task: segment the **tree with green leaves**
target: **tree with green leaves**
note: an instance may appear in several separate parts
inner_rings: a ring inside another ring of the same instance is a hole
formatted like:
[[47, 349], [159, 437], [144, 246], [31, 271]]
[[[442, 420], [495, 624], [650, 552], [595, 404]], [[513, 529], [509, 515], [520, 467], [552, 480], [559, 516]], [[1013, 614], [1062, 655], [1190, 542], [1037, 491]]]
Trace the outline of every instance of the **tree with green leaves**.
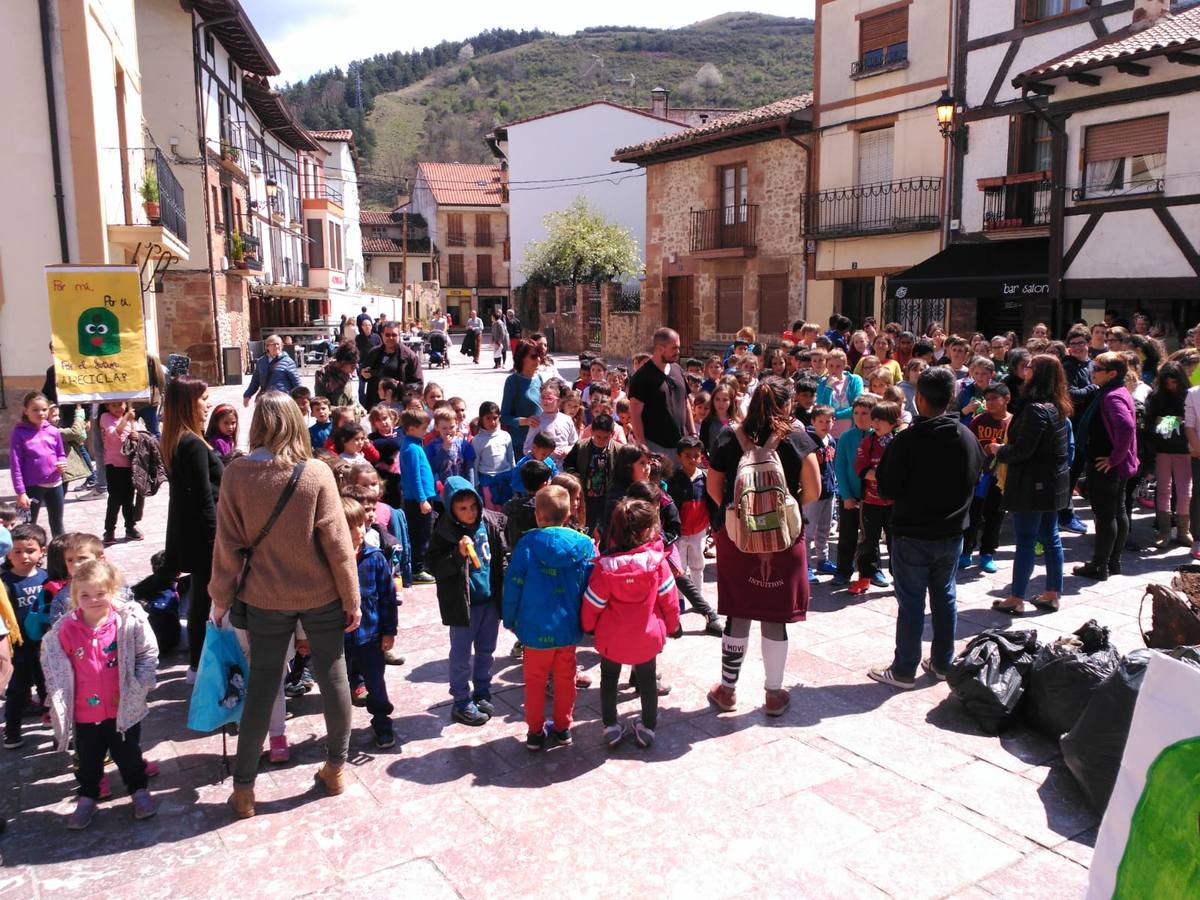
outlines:
[[618, 224], [608, 221], [602, 213], [591, 206], [585, 197], [579, 195], [568, 208], [548, 214], [543, 221], [547, 236], [544, 240], [531, 240], [526, 246], [521, 271], [528, 279], [553, 284], [576, 284], [598, 283], [639, 276], [644, 270], [636, 240], [629, 231]]

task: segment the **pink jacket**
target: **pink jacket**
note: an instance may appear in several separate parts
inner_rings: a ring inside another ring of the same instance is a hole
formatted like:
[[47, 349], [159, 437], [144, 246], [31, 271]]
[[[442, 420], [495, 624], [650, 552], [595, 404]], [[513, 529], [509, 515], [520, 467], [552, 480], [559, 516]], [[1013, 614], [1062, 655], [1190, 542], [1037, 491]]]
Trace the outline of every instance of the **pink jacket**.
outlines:
[[582, 625], [584, 632], [595, 632], [595, 647], [602, 656], [618, 663], [634, 665], [649, 661], [660, 653], [667, 637], [679, 628], [679, 607], [676, 587], [661, 540], [657, 539], [636, 549], [600, 557], [596, 562], [582, 601]]

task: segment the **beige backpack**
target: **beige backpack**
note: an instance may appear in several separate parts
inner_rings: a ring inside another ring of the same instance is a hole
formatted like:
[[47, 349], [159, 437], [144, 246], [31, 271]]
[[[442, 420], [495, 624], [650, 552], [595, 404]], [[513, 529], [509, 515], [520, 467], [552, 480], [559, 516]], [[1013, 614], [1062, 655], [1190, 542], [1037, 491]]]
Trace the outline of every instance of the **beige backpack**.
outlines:
[[789, 491], [784, 470], [777, 451], [781, 440], [775, 433], [760, 449], [745, 434], [740, 424], [732, 429], [743, 451], [735, 474], [732, 503], [726, 512], [726, 532], [733, 544], [742, 552], [768, 554], [790, 549], [802, 535], [802, 519], [799, 505]]

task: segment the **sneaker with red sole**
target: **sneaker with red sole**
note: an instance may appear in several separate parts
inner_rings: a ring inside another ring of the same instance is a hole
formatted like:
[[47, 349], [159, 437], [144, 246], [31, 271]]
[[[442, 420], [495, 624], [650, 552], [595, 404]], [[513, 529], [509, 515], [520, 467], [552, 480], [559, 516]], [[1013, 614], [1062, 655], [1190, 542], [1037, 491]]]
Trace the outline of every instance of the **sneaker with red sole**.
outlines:
[[157, 763], [152, 761], [146, 760], [144, 764], [144, 770], [147, 778], [152, 778], [158, 776], [160, 773], [160, 769]]
[[356, 687], [352, 690], [352, 705], [359, 707], [365, 707], [367, 704], [368, 692], [365, 686], [361, 685]]
[[766, 715], [772, 717], [782, 716], [790, 704], [790, 695], [788, 691], [784, 689], [767, 689], [765, 692], [765, 699], [764, 710]]
[[286, 735], [270, 736], [269, 743], [269, 762], [278, 764], [287, 762], [290, 758], [290, 752], [287, 740]]
[[585, 688], [589, 687], [593, 684], [593, 680], [591, 676], [582, 670], [578, 670], [576, 675], [575, 682], [577, 688]]
[[717, 684], [707, 692], [707, 699], [722, 712], [730, 712], [736, 709], [736, 693], [734, 689], [721, 684]]
[[869, 589], [871, 585], [871, 580], [867, 578], [859, 578], [852, 583], [848, 588], [848, 593], [858, 595], [865, 594]]

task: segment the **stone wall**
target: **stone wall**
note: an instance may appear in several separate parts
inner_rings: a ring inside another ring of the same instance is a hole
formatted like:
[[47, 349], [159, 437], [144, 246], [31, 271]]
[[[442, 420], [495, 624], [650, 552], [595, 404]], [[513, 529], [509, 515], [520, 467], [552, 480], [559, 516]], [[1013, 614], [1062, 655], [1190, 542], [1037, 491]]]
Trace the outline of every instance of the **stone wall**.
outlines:
[[[718, 151], [691, 158], [650, 165], [647, 172], [647, 222], [646, 267], [638, 338], [644, 345], [659, 324], [670, 324], [682, 333], [688, 330], [675, 321], [669, 321], [664, 301], [669, 276], [693, 276], [695, 318], [692, 333], [700, 340], [730, 340], [734, 334], [717, 330], [716, 290], [718, 278], [741, 277], [743, 293], [742, 324], [759, 328], [759, 275], [788, 275], [788, 321], [802, 317], [805, 298], [806, 264], [802, 235], [803, 199], [806, 177], [806, 152], [790, 140], [781, 139]], [[691, 253], [692, 212], [720, 208], [719, 169], [728, 165], [748, 166], [748, 203], [759, 208], [755, 247], [742, 257], [708, 258]]]

